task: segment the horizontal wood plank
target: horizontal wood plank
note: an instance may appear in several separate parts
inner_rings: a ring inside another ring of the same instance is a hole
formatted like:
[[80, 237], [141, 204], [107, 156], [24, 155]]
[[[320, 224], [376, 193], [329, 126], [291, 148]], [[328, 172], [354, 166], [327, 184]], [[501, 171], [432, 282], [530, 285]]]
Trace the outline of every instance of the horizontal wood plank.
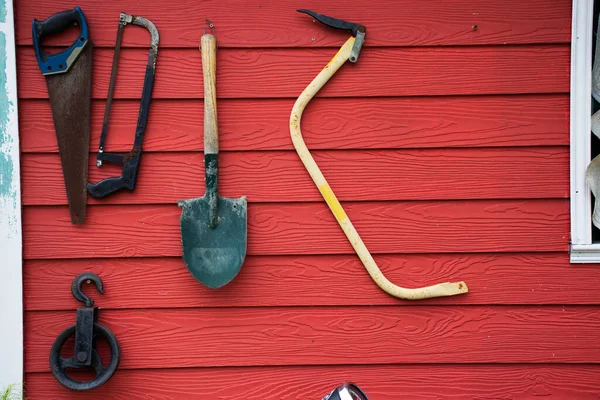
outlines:
[[[180, 257], [136, 259], [27, 260], [24, 265], [24, 301], [26, 310], [73, 310], [81, 305], [72, 296], [69, 289], [73, 278], [84, 270], [97, 273], [103, 280], [105, 292], [103, 296], [96, 295], [93, 287], [85, 290], [96, 299], [97, 306], [107, 309], [218, 307], [383, 305], [413, 305], [384, 294], [371, 279], [357, 257], [353, 255], [325, 256], [249, 256], [237, 278], [226, 286], [217, 291], [202, 286], [190, 275]], [[466, 280], [470, 289], [469, 295], [427, 300], [425, 304], [563, 304], [600, 304], [600, 295], [597, 290], [599, 265], [579, 266], [574, 270], [566, 253], [548, 254], [497, 254], [380, 255], [375, 258], [387, 278], [401, 286], [418, 287], [450, 280]]]
[[[569, 145], [569, 95], [532, 95], [528, 96], [492, 96], [389, 98], [333, 98], [315, 99], [303, 115], [302, 124], [303, 136], [310, 149], [351, 149], [459, 147], [538, 146]], [[220, 150], [224, 151], [233, 150], [289, 150], [293, 148], [289, 133], [289, 113], [294, 103], [294, 99], [226, 100], [219, 101], [218, 109]], [[152, 102], [144, 144], [144, 151], [199, 151], [203, 149], [203, 100], [159, 100]], [[58, 152], [54, 127], [49, 103], [44, 100], [22, 100], [19, 104], [20, 116], [20, 143], [22, 152]], [[132, 145], [140, 102], [133, 100], [117, 100], [112, 104], [110, 126], [106, 144], [107, 151], [129, 151]], [[92, 106], [91, 151], [97, 151], [106, 101], [96, 100]]]
[[[314, 23], [310, 17], [296, 13], [295, 9], [308, 8], [334, 17], [359, 22], [367, 27], [366, 46], [407, 46], [424, 45], [570, 42], [570, 2], [566, 0], [554, 1], [551, 7], [542, 0], [496, 2], [491, 0], [478, 1], [476, 5], [468, 2], [439, 1], [431, 4], [414, 0], [395, 1], [387, 0], [370, 4], [368, 14], [364, 8], [364, 4], [334, 0], [324, 4], [316, 0], [302, 0], [268, 3], [247, 0], [240, 2], [212, 0], [204, 1], [200, 9], [194, 1], [165, 2], [158, 0], [149, 0], [142, 4], [132, 0], [101, 4], [90, 0], [82, 0], [77, 3], [84, 11], [91, 28], [91, 39], [99, 46], [114, 46], [119, 13], [123, 11], [148, 18], [155, 23], [160, 32], [160, 47], [197, 47], [207, 17], [214, 21], [220, 47], [267, 47], [338, 46], [348, 35]], [[73, 8], [73, 3], [66, 0], [56, 0], [49, 3], [40, 3], [33, 0], [23, 0], [16, 4], [16, 23], [17, 43], [24, 45], [31, 45], [31, 22], [33, 18], [44, 19], [60, 10]], [[148, 33], [139, 28], [127, 28], [124, 46], [148, 46]], [[48, 41], [54, 44], [69, 44], [67, 40]]]
[[[510, 149], [465, 149], [349, 151], [313, 151], [313, 156], [340, 200], [426, 200], [520, 198], [569, 198], [569, 151], [568, 147], [534, 149], [526, 148]], [[295, 151], [279, 152], [222, 152], [219, 157], [219, 192], [226, 197], [233, 197], [242, 192], [252, 202], [293, 202], [322, 201], [322, 198]], [[113, 204], [172, 204], [181, 199], [200, 197], [205, 193], [203, 153], [152, 153], [143, 156], [135, 191], [123, 191], [105, 199], [97, 200], [90, 198], [90, 203]], [[23, 205], [67, 205], [67, 200], [59, 154], [29, 154], [22, 158]], [[90, 157], [89, 180], [94, 183], [108, 177], [121, 175], [123, 166], [114, 164], [96, 168], [95, 157]]]
[[[365, 49], [361, 54], [360, 63], [344, 67], [321, 92], [319, 96], [330, 97], [423, 96], [487, 94], [565, 93], [569, 91], [570, 45], [527, 45], [523, 46], [489, 47], [416, 48]], [[220, 98], [297, 98], [303, 90], [335, 54], [335, 49], [221, 49], [217, 56], [217, 93]], [[196, 49], [164, 49], [157, 60], [156, 79], [153, 92], [153, 98], [201, 98], [203, 93], [200, 51]], [[115, 91], [115, 98], [141, 98], [144, 73], [148, 53], [141, 49], [123, 49]], [[19, 73], [19, 98], [47, 98], [46, 84], [31, 48], [20, 48], [17, 53]], [[94, 57], [93, 98], [106, 98], [112, 62], [112, 51], [107, 49], [95, 49]]]
[[[324, 366], [233, 368], [219, 369], [215, 368], [154, 370], [118, 370], [108, 383], [97, 389], [87, 392], [74, 392], [66, 389], [56, 382], [50, 373], [32, 373], [25, 376], [27, 387], [26, 396], [31, 400], [60, 400], [71, 399], [104, 400], [108, 398], [115, 400], [180, 400], [215, 399], [277, 400], [320, 399], [335, 387], [343, 382], [350, 380], [358, 384], [371, 399], [382, 400], [415, 399], [445, 399], [458, 400], [514, 398], [536, 398], [596, 400], [599, 391], [600, 365], [487, 365], [483, 366], [453, 365], [400, 365], [396, 366]], [[358, 359], [363, 355], [354, 353]]]
[[[409, 363], [597, 363], [600, 356], [600, 343], [597, 339], [600, 326], [600, 308], [587, 306], [509, 307], [492, 307], [476, 306], [457, 308], [439, 306], [393, 307], [367, 307], [325, 308], [243, 308], [144, 310], [101, 310], [100, 321], [112, 330], [118, 339], [122, 353], [119, 369], [236, 366], [386, 364]], [[26, 372], [49, 371], [48, 358], [49, 350], [56, 336], [75, 320], [73, 311], [32, 312], [25, 313]]]
[[[537, 252], [566, 251], [568, 247], [569, 212], [567, 200], [481, 200], [469, 201], [362, 202], [358, 203], [345, 202], [344, 207], [366, 244], [373, 253], [504, 252], [532, 251]], [[42, 258], [92, 258], [177, 256], [181, 254], [181, 243], [179, 222], [181, 210], [175, 204], [150, 206], [117, 205], [111, 206], [89, 206], [86, 223], [80, 226], [71, 224], [67, 206], [27, 207], [23, 209], [24, 255], [25, 259]], [[325, 203], [268, 204], [256, 203], [248, 206], [248, 255], [305, 254], [353, 254], [353, 250]]]

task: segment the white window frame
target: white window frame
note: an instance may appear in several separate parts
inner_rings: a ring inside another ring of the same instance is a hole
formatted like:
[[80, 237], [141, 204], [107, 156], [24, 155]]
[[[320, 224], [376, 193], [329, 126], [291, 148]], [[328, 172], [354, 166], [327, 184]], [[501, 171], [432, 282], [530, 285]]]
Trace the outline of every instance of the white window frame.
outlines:
[[17, 94], [17, 83], [13, 4], [12, 0], [7, 0], [0, 3], [5, 9], [0, 11], [0, 32], [5, 38], [5, 49], [0, 48], [0, 57], [5, 58], [6, 64], [5, 70], [0, 72], [6, 76], [6, 87], [0, 87], [0, 91], [5, 91], [9, 102], [7, 109], [0, 110], [3, 119], [7, 117], [4, 124], [0, 126], [2, 138], [0, 142], [0, 153], [7, 162], [3, 164], [0, 178], [11, 183], [3, 186], [7, 189], [0, 192], [0, 382], [0, 390], [11, 384], [21, 385], [23, 381], [23, 308], [22, 285], [22, 241], [20, 175]]
[[591, 160], [591, 102], [593, 23], [593, 12], [594, 0], [573, 0], [572, 17], [571, 64], [570, 109], [570, 200], [571, 236], [570, 259], [572, 263], [591, 263], [600, 262], [600, 243], [592, 243], [591, 200], [591, 193], [585, 178], [585, 172]]

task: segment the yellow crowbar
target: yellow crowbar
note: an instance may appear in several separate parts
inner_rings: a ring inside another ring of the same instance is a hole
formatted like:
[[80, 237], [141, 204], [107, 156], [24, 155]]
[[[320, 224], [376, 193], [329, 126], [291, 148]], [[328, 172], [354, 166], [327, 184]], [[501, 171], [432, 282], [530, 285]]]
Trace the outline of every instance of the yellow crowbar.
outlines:
[[329, 17], [307, 10], [297, 10], [306, 13], [326, 25], [334, 28], [348, 30], [353, 34], [325, 67], [304, 90], [295, 103], [290, 116], [290, 132], [294, 146], [303, 163], [351, 244], [371, 277], [382, 290], [395, 297], [408, 300], [417, 300], [437, 297], [450, 296], [467, 293], [468, 288], [465, 282], [447, 282], [425, 287], [415, 288], [406, 288], [395, 285], [386, 278], [379, 268], [324, 177], [309, 151], [303, 139], [300, 127], [302, 114], [308, 103], [349, 58], [351, 62], [356, 62], [361, 48], [365, 38], [366, 30], [364, 26]]

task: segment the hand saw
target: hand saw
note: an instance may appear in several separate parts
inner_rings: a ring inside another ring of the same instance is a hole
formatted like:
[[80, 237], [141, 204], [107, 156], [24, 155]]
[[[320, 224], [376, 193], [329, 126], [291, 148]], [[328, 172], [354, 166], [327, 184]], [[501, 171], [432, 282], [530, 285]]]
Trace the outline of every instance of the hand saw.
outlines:
[[[33, 43], [39, 67], [46, 80], [63, 172], [72, 224], [83, 224], [86, 215], [89, 141], [90, 135], [92, 62], [92, 43], [89, 39], [89, 32], [85, 17], [80, 7], [60, 12], [43, 21], [32, 20]], [[62, 32], [74, 25], [78, 25], [80, 30], [78, 37], [68, 48], [55, 54], [48, 54], [43, 51], [41, 46], [43, 38]]]
[[[97, 167], [102, 167], [103, 161], [123, 164], [121, 176], [107, 178], [95, 184], [88, 184], [87, 190], [94, 198], [101, 198], [125, 188], [131, 190], [135, 188], [138, 170], [141, 158], [142, 147], [149, 111], [154, 81], [159, 39], [158, 31], [152, 22], [142, 17], [121, 13], [119, 23], [111, 73], [106, 106], [97, 158]], [[116, 76], [124, 27], [129, 24], [136, 25], [146, 28], [150, 33], [151, 39], [138, 118], [132, 150], [126, 154], [109, 153], [104, 151], [110, 113], [116, 81]]]

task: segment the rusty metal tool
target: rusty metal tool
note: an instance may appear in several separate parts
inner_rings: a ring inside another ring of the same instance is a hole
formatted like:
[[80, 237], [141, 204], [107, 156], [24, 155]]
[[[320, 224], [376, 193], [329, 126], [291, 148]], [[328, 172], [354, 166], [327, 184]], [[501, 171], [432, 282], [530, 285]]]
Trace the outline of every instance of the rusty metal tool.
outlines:
[[[216, 56], [217, 42], [214, 35], [205, 33], [201, 39], [202, 64], [204, 83], [204, 155], [206, 192], [203, 197], [179, 201], [178, 204], [182, 209], [180, 221], [184, 263], [192, 275], [200, 282], [210, 288], [219, 288], [230, 282], [238, 274], [245, 259], [247, 236], [247, 203], [245, 195], [239, 198], [226, 198], [218, 195], [218, 132], [216, 98]], [[208, 25], [214, 33], [214, 25], [207, 20]]]
[[[121, 13], [120, 15], [115, 48], [104, 117], [96, 165], [100, 167], [106, 162], [118, 163], [123, 165], [121, 176], [107, 178], [95, 184], [89, 183], [86, 190], [95, 198], [101, 198], [125, 188], [131, 190], [135, 188], [142, 151], [142, 145], [146, 128], [153, 88], [159, 40], [159, 34], [154, 24], [145, 18]], [[109, 120], [116, 81], [117, 72], [124, 27], [129, 24], [144, 27], [150, 32], [150, 46], [146, 68], [138, 118], [132, 150], [125, 154], [109, 153], [105, 151], [105, 143], [108, 130]]]
[[448, 282], [420, 288], [403, 288], [392, 283], [382, 273], [324, 177], [309, 151], [303, 139], [300, 127], [302, 114], [308, 103], [338, 70], [349, 60], [353, 63], [357, 61], [366, 36], [366, 28], [361, 25], [322, 15], [309, 10], [297, 10], [311, 16], [316, 20], [330, 27], [348, 31], [351, 35], [335, 56], [300, 95], [293, 107], [290, 118], [290, 133], [294, 146], [304, 165], [366, 269], [372, 278], [380, 288], [392, 296], [408, 300], [416, 300], [429, 298], [462, 294], [468, 291], [467, 285], [463, 282]]
[[[77, 309], [76, 318], [76, 324], [67, 328], [57, 336], [51, 348], [50, 355], [50, 369], [55, 378], [66, 388], [77, 391], [84, 391], [96, 388], [107, 382], [114, 374], [119, 364], [120, 358], [120, 348], [114, 333], [104, 325], [98, 323], [98, 308], [94, 307], [94, 301], [85, 294], [82, 289], [82, 285], [94, 283], [100, 294], [104, 294], [102, 281], [95, 273], [85, 272], [74, 278], [71, 287], [71, 292], [76, 299], [86, 306]], [[95, 377], [89, 381], [79, 381], [69, 376], [67, 372], [73, 369], [94, 369]], [[96, 346], [98, 338], [104, 338], [108, 343], [110, 350], [110, 360], [107, 364], [103, 363]], [[64, 357], [61, 353], [69, 339], [74, 336], [74, 349], [72, 357]]]
[[[87, 22], [82, 11], [78, 6], [73, 9], [60, 12], [41, 22], [33, 18], [32, 25], [33, 45], [39, 67], [46, 80], [63, 172], [66, 191], [72, 224], [83, 224], [86, 215], [89, 141], [90, 133], [92, 65], [92, 47]], [[74, 25], [79, 26], [80, 31], [78, 37], [67, 49], [55, 54], [46, 54], [42, 48], [42, 40], [46, 37], [60, 33]]]

